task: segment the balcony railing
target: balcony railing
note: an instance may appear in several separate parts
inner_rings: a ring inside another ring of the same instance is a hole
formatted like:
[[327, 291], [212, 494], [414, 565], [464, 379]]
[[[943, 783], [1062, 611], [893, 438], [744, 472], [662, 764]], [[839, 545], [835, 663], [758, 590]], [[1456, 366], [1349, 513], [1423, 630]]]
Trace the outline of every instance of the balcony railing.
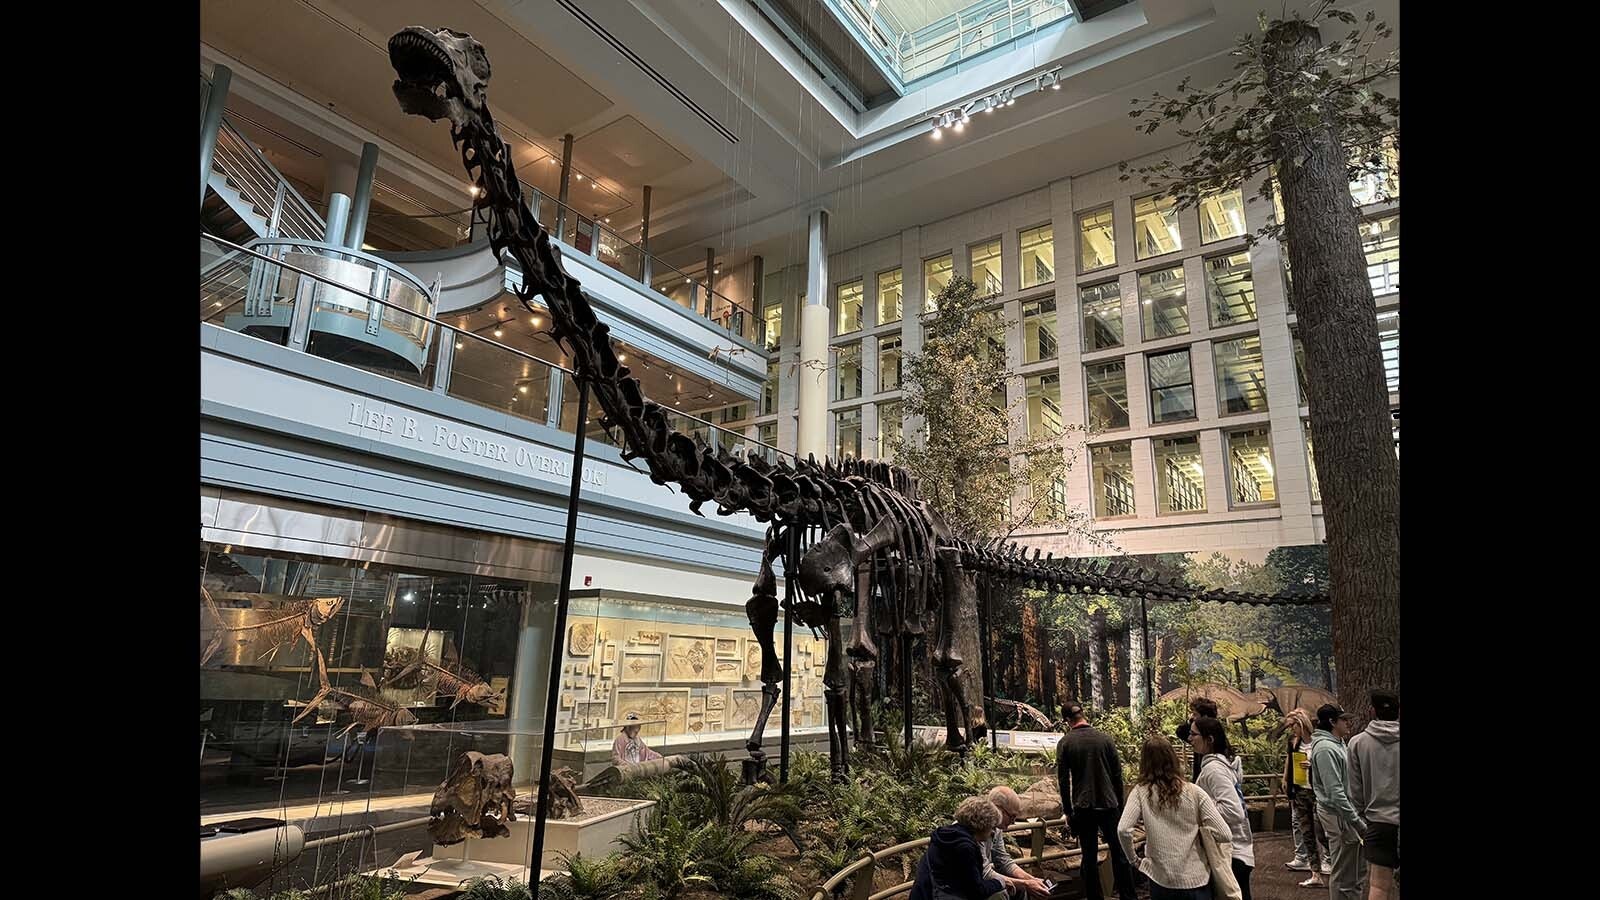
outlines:
[[871, 47], [905, 84], [970, 58], [1044, 26], [1072, 16], [1064, 0], [992, 0], [977, 2], [910, 32], [885, 14], [886, 10], [865, 0], [838, 0], [846, 13], [868, 37]]
[[710, 288], [703, 279], [696, 279], [625, 239], [603, 222], [592, 218], [534, 188], [528, 188], [529, 206], [535, 217], [555, 238], [704, 318], [730, 334], [757, 345], [764, 344], [765, 323], [748, 307]]
[[[286, 241], [266, 243], [265, 252], [201, 234], [200, 315], [204, 322], [440, 393], [572, 434], [577, 426], [577, 389], [571, 370], [431, 317], [432, 291], [407, 274], [370, 255], [328, 245]], [[739, 457], [758, 456], [774, 464], [783, 454], [775, 448], [685, 413], [671, 412], [667, 418], [672, 427]], [[585, 425], [588, 439], [616, 446], [593, 420]]]

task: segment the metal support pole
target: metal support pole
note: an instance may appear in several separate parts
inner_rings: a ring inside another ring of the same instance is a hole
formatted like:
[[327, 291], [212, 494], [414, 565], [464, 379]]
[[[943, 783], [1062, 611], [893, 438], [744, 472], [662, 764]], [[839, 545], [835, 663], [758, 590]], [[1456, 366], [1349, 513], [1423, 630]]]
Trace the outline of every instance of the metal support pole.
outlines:
[[350, 198], [341, 193], [335, 193], [329, 198], [329, 202], [324, 240], [327, 244], [341, 245], [350, 210]]
[[909, 747], [913, 741], [912, 732], [912, 639], [912, 635], [902, 635], [900, 640], [901, 648], [901, 685], [903, 718], [904, 746]]
[[651, 185], [644, 185], [643, 190], [643, 203], [640, 240], [639, 244], [643, 258], [642, 265], [642, 281], [646, 286], [650, 286], [652, 281], [653, 268], [649, 250], [649, 235], [652, 189]]
[[343, 245], [355, 250], [361, 250], [367, 226], [379, 149], [375, 143], [366, 142], [363, 146], [348, 228]]
[[213, 70], [206, 108], [201, 124], [200, 145], [200, 200], [202, 207], [212, 167], [216, 143], [222, 119], [224, 106], [231, 80], [231, 70], [223, 65], [216, 65]]
[[1141, 625], [1144, 645], [1143, 650], [1146, 658], [1143, 668], [1145, 680], [1145, 707], [1148, 711], [1153, 705], [1153, 667], [1151, 663], [1151, 649], [1146, 596], [1140, 595]]
[[[790, 572], [785, 569], [784, 637], [783, 670], [784, 684], [781, 697], [780, 783], [787, 784], [790, 751], [793, 629], [792, 607], [797, 598], [798, 588], [796, 582], [798, 572]], [[801, 537], [799, 528], [789, 528], [790, 552], [788, 559], [800, 560]]]
[[573, 135], [567, 134], [563, 136], [561, 166], [558, 199], [559, 203], [556, 213], [556, 236], [558, 240], [566, 240], [566, 233], [567, 205], [569, 198], [570, 177], [572, 173], [571, 161], [573, 145]]
[[997, 737], [995, 723], [991, 716], [989, 699], [994, 693], [990, 654], [990, 644], [988, 620], [992, 596], [992, 583], [988, 578], [979, 583], [986, 587], [980, 600], [979, 621], [980, 658], [982, 687], [983, 695], [981, 699], [985, 722], [990, 739], [992, 749], [997, 748]]
[[529, 886], [533, 900], [537, 900], [539, 892], [539, 874], [545, 841], [545, 830], [550, 806], [550, 781], [557, 712], [558, 690], [564, 658], [561, 649], [561, 639], [566, 629], [583, 467], [586, 431], [581, 424], [588, 414], [588, 391], [580, 376], [575, 376], [578, 392], [578, 427], [575, 432], [572, 456], [569, 499], [563, 547], [561, 578], [558, 588], [557, 606], [550, 656], [550, 669], [541, 753], [535, 827], [529, 867]]

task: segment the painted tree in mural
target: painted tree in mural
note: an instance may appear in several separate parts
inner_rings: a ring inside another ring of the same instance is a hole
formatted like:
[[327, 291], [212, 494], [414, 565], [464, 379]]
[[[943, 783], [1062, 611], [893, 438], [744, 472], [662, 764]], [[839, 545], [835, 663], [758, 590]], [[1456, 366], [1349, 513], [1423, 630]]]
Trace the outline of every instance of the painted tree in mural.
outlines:
[[[1026, 422], [1023, 397], [1007, 401], [1006, 321], [969, 279], [955, 275], [935, 299], [936, 311], [925, 319], [923, 351], [903, 358], [904, 411], [910, 422], [921, 423], [889, 450], [919, 480], [922, 493], [930, 505], [943, 511], [953, 532], [975, 541], [1009, 537], [1023, 528], [1050, 524], [1051, 530], [1091, 536], [1086, 514], [1066, 507], [1064, 486], [1069, 463], [1062, 436], [1068, 432], [1056, 409], [1038, 417], [1042, 429], [1014, 448], [1009, 441], [1014, 428]], [[979, 660], [979, 611], [974, 604], [957, 612], [958, 649], [966, 660]], [[963, 668], [963, 688], [969, 698], [984, 697], [979, 665]]]
[[[1237, 60], [1233, 74], [1213, 87], [1198, 90], [1181, 81], [1175, 98], [1156, 94], [1131, 112], [1146, 134], [1171, 124], [1192, 150], [1185, 160], [1166, 159], [1130, 171], [1189, 209], [1211, 195], [1258, 183], [1261, 200], [1272, 200], [1275, 180], [1282, 203], [1282, 218], [1260, 232], [1283, 239], [1291, 266], [1294, 307], [1305, 352], [1308, 402], [1330, 552], [1333, 636], [1342, 704], [1364, 710], [1370, 689], [1399, 686], [1399, 470], [1374, 309], [1349, 182], [1385, 168], [1384, 143], [1398, 147], [1399, 100], [1383, 92], [1399, 75], [1398, 51], [1385, 51], [1393, 31], [1369, 10], [1364, 21], [1321, 1], [1307, 15], [1271, 20], [1261, 13], [1258, 32], [1240, 37], [1231, 53]], [[1349, 31], [1324, 43], [1321, 27]]]

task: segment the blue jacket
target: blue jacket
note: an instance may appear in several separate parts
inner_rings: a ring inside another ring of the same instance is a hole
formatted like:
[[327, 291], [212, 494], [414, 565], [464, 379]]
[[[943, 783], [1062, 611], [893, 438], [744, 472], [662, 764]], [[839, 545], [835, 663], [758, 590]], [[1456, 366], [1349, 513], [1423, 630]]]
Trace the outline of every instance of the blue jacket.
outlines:
[[910, 896], [911, 900], [934, 900], [935, 887], [963, 900], [983, 900], [1006, 889], [999, 880], [982, 878], [983, 858], [979, 846], [972, 833], [959, 823], [938, 827], [932, 834], [928, 848], [917, 868], [916, 877]]

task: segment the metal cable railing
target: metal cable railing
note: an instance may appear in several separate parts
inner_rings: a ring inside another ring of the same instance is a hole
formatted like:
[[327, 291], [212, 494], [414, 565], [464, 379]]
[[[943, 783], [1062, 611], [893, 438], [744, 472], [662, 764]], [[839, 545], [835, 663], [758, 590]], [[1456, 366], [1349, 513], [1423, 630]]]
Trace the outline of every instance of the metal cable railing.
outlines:
[[[296, 319], [306, 322], [305, 352], [418, 386], [443, 391], [452, 397], [576, 433], [576, 384], [572, 370], [435, 318], [431, 313], [431, 293], [413, 277], [368, 254], [317, 242], [273, 241], [272, 247], [287, 251], [280, 258], [202, 232], [202, 246], [213, 246], [222, 263], [213, 262], [201, 273], [201, 321], [291, 348]], [[667, 414], [671, 427], [736, 456], [762, 458], [770, 463], [793, 455], [692, 415], [674, 411]], [[317, 262], [367, 262], [371, 272], [387, 276], [375, 282], [405, 287], [403, 298], [390, 289], [384, 297], [362, 288], [350, 272], [335, 271]], [[371, 348], [385, 342], [401, 352], [413, 346], [420, 352], [404, 364], [376, 356]], [[586, 432], [590, 439], [616, 446], [602, 428], [592, 421]], [[422, 311], [414, 294], [419, 288], [430, 300], [428, 311]], [[352, 318], [365, 329], [331, 327]]]
[[[326, 227], [323, 219], [256, 147], [235, 128], [224, 115], [219, 129], [212, 163], [213, 169], [222, 173], [230, 185], [266, 222], [266, 235], [320, 241], [325, 237]], [[201, 74], [202, 111], [207, 101], [209, 80]]]

